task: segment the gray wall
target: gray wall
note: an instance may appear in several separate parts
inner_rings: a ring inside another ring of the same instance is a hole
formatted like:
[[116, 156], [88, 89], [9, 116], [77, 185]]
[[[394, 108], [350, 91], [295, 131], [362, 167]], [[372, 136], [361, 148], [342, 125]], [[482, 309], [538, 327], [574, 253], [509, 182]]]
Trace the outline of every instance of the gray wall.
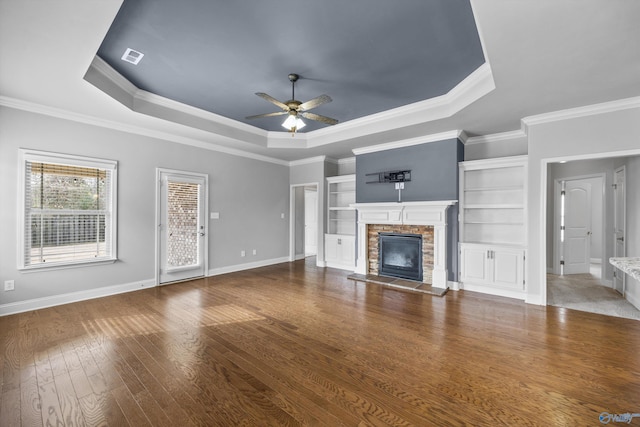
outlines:
[[[15, 279], [15, 292], [0, 292], [1, 304], [155, 279], [155, 230], [156, 168], [161, 167], [209, 174], [210, 211], [220, 213], [220, 220], [209, 220], [209, 268], [213, 270], [248, 263], [281, 259], [288, 256], [289, 166], [249, 159], [99, 127], [12, 109], [0, 107], [0, 256], [0, 281]], [[49, 271], [22, 273], [17, 270], [16, 238], [18, 187], [18, 148], [26, 148], [117, 160], [119, 164], [118, 179], [118, 261], [114, 264]], [[244, 248], [248, 256], [239, 257]], [[257, 256], [251, 255], [252, 248], [257, 250]]]
[[415, 201], [458, 200], [458, 162], [463, 160], [463, 144], [456, 139], [447, 140], [359, 155], [356, 158], [356, 201], [360, 203], [381, 202], [391, 202], [398, 201], [398, 192], [394, 187], [394, 183], [374, 184], [365, 183], [376, 177], [365, 176], [370, 173], [399, 170], [411, 170], [411, 182], [405, 183], [405, 188], [402, 192], [402, 202]]
[[[452, 139], [364, 154], [356, 156], [356, 202], [361, 203], [386, 202], [398, 202], [398, 192], [392, 183], [367, 184], [373, 177], [366, 175], [370, 173], [399, 170], [411, 170], [411, 182], [405, 183], [405, 188], [402, 192], [402, 202], [421, 201], [458, 200], [459, 182], [458, 163], [464, 159], [464, 147], [461, 141]], [[458, 272], [458, 204], [450, 207], [448, 211], [448, 234], [447, 239], [449, 280], [457, 282]]]

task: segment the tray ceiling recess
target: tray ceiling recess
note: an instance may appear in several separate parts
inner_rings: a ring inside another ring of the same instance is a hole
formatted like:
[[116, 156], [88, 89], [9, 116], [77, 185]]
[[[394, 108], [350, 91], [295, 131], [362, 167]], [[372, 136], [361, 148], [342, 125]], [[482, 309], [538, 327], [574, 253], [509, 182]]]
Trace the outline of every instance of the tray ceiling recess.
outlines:
[[[289, 99], [291, 89], [283, 78], [294, 71], [300, 77], [295, 89], [298, 99], [312, 99], [320, 94], [331, 94], [332, 102], [316, 106], [315, 114], [336, 119], [340, 123], [333, 127], [326, 121], [307, 120], [303, 134], [335, 132], [364, 124], [372, 118], [388, 119], [389, 127], [410, 125], [415, 113], [425, 122], [433, 111], [433, 120], [455, 113], [494, 88], [469, 0], [410, 0], [391, 2], [385, 0], [315, 1], [283, 0], [276, 5], [260, 0], [237, 2], [202, 0], [124, 0], [84, 78], [133, 110], [220, 134], [238, 136], [238, 129], [246, 133], [245, 141], [261, 144], [267, 134], [283, 133], [282, 120], [271, 117], [247, 118], [265, 113], [265, 102], [254, 93], [267, 93], [276, 100]], [[456, 91], [460, 87], [474, 93], [466, 98]], [[472, 92], [475, 81], [482, 82], [482, 89]], [[442, 111], [434, 111], [435, 104], [444, 106]]]

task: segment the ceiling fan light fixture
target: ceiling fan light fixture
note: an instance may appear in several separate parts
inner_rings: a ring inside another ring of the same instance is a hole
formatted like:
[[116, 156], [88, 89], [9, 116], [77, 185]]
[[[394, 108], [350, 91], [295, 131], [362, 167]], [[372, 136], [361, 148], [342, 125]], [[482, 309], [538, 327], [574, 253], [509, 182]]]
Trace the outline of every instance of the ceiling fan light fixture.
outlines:
[[289, 114], [287, 118], [282, 124], [282, 126], [290, 132], [295, 132], [298, 130], [302, 129], [306, 125], [301, 119], [296, 116], [298, 115], [290, 114]]

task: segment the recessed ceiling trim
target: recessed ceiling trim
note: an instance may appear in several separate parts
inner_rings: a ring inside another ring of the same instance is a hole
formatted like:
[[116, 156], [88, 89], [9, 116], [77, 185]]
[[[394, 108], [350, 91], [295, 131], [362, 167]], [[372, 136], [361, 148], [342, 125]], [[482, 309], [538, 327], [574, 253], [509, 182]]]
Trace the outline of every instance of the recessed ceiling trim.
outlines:
[[355, 149], [351, 150], [356, 156], [359, 155], [383, 151], [434, 142], [453, 139], [460, 139], [464, 132], [459, 130], [455, 130], [434, 134], [419, 137], [382, 144]]
[[495, 85], [490, 67], [486, 62], [445, 95], [361, 118], [338, 124], [329, 128], [320, 129], [306, 134], [309, 138], [308, 148], [320, 146], [341, 141], [346, 139], [359, 137], [441, 119], [449, 117], [481, 98], [495, 89]]
[[130, 91], [132, 84], [126, 85], [121, 80], [128, 81], [96, 55], [87, 73], [85, 79], [110, 95], [108, 86], [101, 80], [112, 81], [135, 99], [128, 102], [119, 101], [134, 111], [146, 114], [221, 135], [242, 142], [269, 148], [313, 148], [346, 140], [449, 117], [496, 88], [490, 66], [486, 62], [445, 95], [372, 115], [308, 133], [298, 134], [293, 138], [289, 132], [268, 132], [256, 127], [138, 89]]

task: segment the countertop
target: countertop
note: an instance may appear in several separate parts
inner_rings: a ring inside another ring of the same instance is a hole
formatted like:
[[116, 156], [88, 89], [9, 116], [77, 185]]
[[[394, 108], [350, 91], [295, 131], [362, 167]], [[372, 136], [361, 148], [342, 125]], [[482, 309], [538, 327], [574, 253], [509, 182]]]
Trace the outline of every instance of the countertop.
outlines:
[[629, 275], [640, 282], [640, 257], [612, 257], [609, 261], [611, 265], [616, 267]]

